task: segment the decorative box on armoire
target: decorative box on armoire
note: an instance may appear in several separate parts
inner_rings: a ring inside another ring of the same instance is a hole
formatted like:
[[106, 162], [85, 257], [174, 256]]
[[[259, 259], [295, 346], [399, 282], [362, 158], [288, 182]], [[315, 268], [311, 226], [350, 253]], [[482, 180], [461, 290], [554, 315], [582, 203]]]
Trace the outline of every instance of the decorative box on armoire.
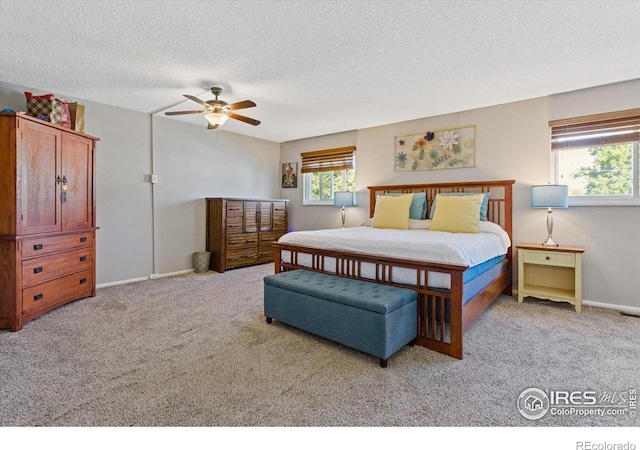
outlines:
[[0, 243], [0, 328], [8, 328], [12, 331], [19, 331], [25, 323], [59, 306], [82, 298], [95, 296], [95, 175], [95, 143], [100, 139], [18, 113], [0, 113]]
[[274, 199], [206, 198], [207, 207], [206, 242], [207, 251], [211, 252], [210, 267], [214, 271], [223, 272], [227, 269], [269, 262], [274, 260], [274, 251], [271, 244], [287, 232], [288, 220], [287, 214], [288, 200]]

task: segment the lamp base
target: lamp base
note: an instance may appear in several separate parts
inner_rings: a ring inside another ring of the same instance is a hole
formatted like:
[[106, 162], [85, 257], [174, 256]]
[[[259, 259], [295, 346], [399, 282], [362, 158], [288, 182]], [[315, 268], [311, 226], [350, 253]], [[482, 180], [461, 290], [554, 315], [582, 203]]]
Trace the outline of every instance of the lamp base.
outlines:
[[543, 246], [550, 247], [558, 247], [558, 244], [553, 240], [552, 236], [553, 224], [552, 209], [548, 207], [547, 214], [548, 212], [547, 219], [547, 225], [548, 237], [546, 241], [542, 243]]

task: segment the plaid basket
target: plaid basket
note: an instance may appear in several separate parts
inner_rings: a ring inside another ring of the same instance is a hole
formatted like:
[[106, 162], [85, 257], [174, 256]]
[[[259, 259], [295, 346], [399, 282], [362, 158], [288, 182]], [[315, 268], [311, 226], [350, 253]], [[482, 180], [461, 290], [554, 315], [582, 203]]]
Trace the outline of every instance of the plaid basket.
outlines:
[[47, 121], [69, 128], [71, 127], [71, 121], [68, 104], [65, 102], [58, 99], [52, 94], [48, 94], [39, 96], [35, 96], [29, 92], [25, 92], [25, 96], [27, 100], [27, 110], [29, 115], [36, 117], [41, 116], [45, 116]]

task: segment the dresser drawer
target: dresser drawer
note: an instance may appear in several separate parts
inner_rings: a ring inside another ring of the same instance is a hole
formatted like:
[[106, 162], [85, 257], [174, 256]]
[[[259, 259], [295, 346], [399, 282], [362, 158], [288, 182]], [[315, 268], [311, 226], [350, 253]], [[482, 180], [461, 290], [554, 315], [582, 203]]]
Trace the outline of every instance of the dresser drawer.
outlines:
[[80, 272], [30, 287], [23, 290], [22, 312], [25, 314], [42, 309], [55, 304], [59, 302], [67, 300], [83, 292], [94, 289], [93, 269], [89, 269]]
[[240, 201], [228, 201], [226, 205], [226, 213], [227, 217], [241, 217], [243, 216], [244, 208], [244, 202]]
[[258, 255], [257, 248], [253, 250], [241, 250], [233, 252], [227, 252], [226, 257], [226, 267], [229, 268], [247, 265], [254, 264], [258, 262]]
[[286, 211], [286, 203], [284, 202], [273, 202], [273, 212], [274, 216], [276, 215], [280, 215], [284, 216]]
[[226, 248], [228, 252], [239, 249], [247, 249], [256, 248], [258, 244], [258, 233], [244, 233], [226, 237]]
[[275, 254], [273, 250], [260, 250], [258, 257], [258, 262], [262, 263], [269, 262], [273, 261], [275, 258]]
[[282, 232], [286, 231], [286, 221], [284, 217], [284, 216], [280, 217], [274, 217], [273, 219], [273, 223], [272, 230], [277, 231], [282, 231]]
[[94, 236], [93, 232], [80, 233], [35, 239], [29, 239], [22, 242], [22, 259], [40, 256], [46, 254], [82, 247], [92, 247], [94, 244]]
[[546, 251], [524, 250], [524, 263], [555, 266], [570, 267], [575, 267], [575, 255], [572, 253], [567, 253], [550, 251]]
[[226, 234], [230, 235], [233, 234], [238, 234], [243, 233], [244, 229], [244, 224], [242, 215], [237, 217], [227, 217], [226, 222]]
[[272, 243], [278, 240], [283, 234], [283, 232], [270, 232], [266, 233], [260, 233], [259, 251], [268, 250], [273, 250]]
[[93, 267], [94, 253], [93, 247], [87, 247], [74, 250], [67, 252], [55, 254], [39, 258], [33, 258], [28, 260], [24, 260], [22, 264], [22, 281], [23, 287], [26, 287], [44, 282]]

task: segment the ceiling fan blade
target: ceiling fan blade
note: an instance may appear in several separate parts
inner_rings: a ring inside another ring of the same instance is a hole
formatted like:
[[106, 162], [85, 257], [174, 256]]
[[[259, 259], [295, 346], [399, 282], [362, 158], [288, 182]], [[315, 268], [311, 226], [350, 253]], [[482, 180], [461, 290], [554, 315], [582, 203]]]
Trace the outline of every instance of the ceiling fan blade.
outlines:
[[260, 124], [261, 122], [257, 120], [247, 117], [230, 112], [225, 112], [225, 114], [231, 118], [242, 121], [248, 124], [256, 126]]
[[191, 110], [189, 111], [181, 111], [165, 112], [166, 115], [176, 115], [193, 114], [197, 114], [205, 112], [207, 110]]
[[209, 108], [209, 106], [207, 103], [200, 99], [194, 96], [186, 94], [183, 96], [193, 101], [198, 103], [203, 106]]
[[235, 110], [248, 108], [253, 107], [257, 106], [256, 105], [253, 101], [249, 100], [244, 100], [246, 101], [237, 102], [229, 105], [226, 107], [230, 110]]

